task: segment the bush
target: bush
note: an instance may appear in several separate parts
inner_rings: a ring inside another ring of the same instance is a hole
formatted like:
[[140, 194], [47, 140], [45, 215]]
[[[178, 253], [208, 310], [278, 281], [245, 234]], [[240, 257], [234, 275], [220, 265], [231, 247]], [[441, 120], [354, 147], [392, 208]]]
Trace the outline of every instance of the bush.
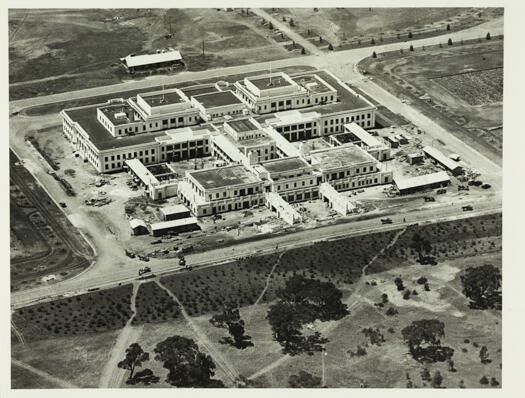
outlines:
[[403, 295], [403, 299], [407, 300], [410, 299], [410, 294], [411, 294], [409, 290], [407, 290], [409, 289], [405, 290]]
[[497, 380], [496, 378], [492, 377], [490, 381], [490, 385], [494, 387], [499, 385], [500, 384]]
[[480, 384], [484, 385], [488, 385], [489, 383], [489, 381], [486, 376], [482, 376], [479, 382], [480, 382]]
[[398, 311], [393, 307], [389, 307], [387, 311], [386, 310], [386, 315], [389, 316], [393, 316], [398, 314]]

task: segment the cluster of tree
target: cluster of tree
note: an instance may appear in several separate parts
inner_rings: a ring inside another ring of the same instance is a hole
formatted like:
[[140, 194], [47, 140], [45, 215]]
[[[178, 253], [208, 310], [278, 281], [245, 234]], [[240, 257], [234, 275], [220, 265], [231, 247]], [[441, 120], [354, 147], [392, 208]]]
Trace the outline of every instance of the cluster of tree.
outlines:
[[349, 314], [346, 305], [341, 302], [342, 294], [331, 282], [322, 282], [318, 280], [304, 277], [299, 275], [295, 275], [286, 281], [285, 287], [277, 292], [279, 300], [270, 307], [267, 317], [272, 328], [273, 337], [283, 348], [283, 353], [295, 355], [305, 352], [311, 354], [315, 351], [321, 351], [323, 346], [327, 341], [318, 331], [306, 336], [301, 331], [304, 325], [312, 323], [317, 320], [323, 321], [338, 320]]
[[470, 299], [470, 308], [475, 309], [501, 309], [502, 304], [501, 289], [501, 284], [502, 278], [500, 270], [492, 265], [487, 264], [479, 267], [470, 267], [466, 269], [465, 274], [461, 276], [461, 281], [463, 285], [463, 292], [466, 297]]
[[223, 344], [227, 344], [240, 349], [244, 349], [254, 345], [251, 341], [251, 337], [245, 334], [244, 322], [240, 317], [239, 310], [232, 305], [226, 306], [221, 314], [216, 314], [209, 320], [212, 325], [218, 328], [222, 328], [227, 329], [230, 335], [219, 340], [219, 343]]
[[374, 329], [372, 328], [364, 328], [363, 330], [362, 328], [362, 333], [370, 340], [370, 344], [379, 346], [386, 341], [383, 334], [380, 332], [379, 328]]
[[444, 323], [436, 319], [428, 320], [424, 319], [413, 322], [402, 330], [402, 335], [405, 342], [408, 346], [411, 354], [415, 360], [422, 363], [443, 362], [448, 360], [453, 356], [454, 350], [449, 347], [441, 346], [441, 338], [445, 336], [444, 329]]
[[[163, 367], [169, 371], [166, 380], [169, 384], [178, 387], [208, 387], [215, 388], [224, 386], [220, 380], [212, 379], [214, 375], [215, 365], [211, 357], [199, 351], [197, 344], [191, 339], [181, 336], [172, 336], [157, 344], [154, 350], [156, 354], [154, 359], [163, 362]], [[118, 367], [130, 371], [127, 383], [134, 384], [141, 382], [148, 384], [159, 382], [159, 378], [149, 369], [144, 369], [143, 371], [135, 373], [135, 371], [138, 367], [142, 367], [143, 363], [149, 360], [149, 353], [143, 351], [138, 343], [133, 343], [126, 350], [126, 357], [118, 363]]]

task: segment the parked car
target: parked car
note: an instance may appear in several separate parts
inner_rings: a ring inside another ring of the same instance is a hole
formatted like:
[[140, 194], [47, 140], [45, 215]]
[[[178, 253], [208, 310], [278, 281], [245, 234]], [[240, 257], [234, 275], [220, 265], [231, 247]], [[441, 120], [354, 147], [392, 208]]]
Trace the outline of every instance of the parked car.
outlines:
[[59, 203], [62, 208], [67, 208], [67, 204], [65, 202], [61, 202]]
[[482, 185], [481, 188], [484, 189], [490, 189], [491, 187], [491, 185], [486, 183]]
[[436, 194], [445, 194], [447, 192], [446, 189], [438, 189], [436, 192]]
[[434, 202], [435, 200], [435, 198], [434, 197], [426, 196], [424, 198], [425, 202]]
[[471, 211], [473, 210], [473, 206], [469, 205], [465, 205], [467, 206], [463, 206], [462, 209], [464, 211]]
[[393, 219], [387, 218], [383, 219], [381, 219], [382, 224], [392, 224], [393, 221], [391, 220]]

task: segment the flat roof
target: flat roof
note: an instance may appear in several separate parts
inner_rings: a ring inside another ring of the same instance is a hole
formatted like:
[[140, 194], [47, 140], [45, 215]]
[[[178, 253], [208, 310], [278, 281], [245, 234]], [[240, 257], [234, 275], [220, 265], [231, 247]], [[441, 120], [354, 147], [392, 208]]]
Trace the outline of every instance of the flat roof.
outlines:
[[[115, 125], [119, 125], [131, 123], [131, 121], [128, 116], [129, 114], [133, 115], [134, 110], [129, 104], [125, 103], [118, 103], [120, 104], [115, 104], [99, 107], [100, 111]], [[126, 114], [126, 118], [116, 118], [115, 114], [122, 113], [122, 112]]]
[[171, 228], [177, 228], [175, 227], [190, 225], [197, 224], [197, 218], [193, 217], [190, 217], [186, 218], [173, 220], [154, 223], [150, 225], [152, 230], [159, 230]]
[[164, 214], [165, 215], [176, 214], [185, 213], [190, 211], [185, 205], [181, 204], [175, 204], [177, 205], [173, 205], [160, 208], [160, 212]]
[[267, 76], [261, 76], [247, 77], [248, 82], [249, 81], [256, 87], [260, 90], [270, 89], [271, 88], [291, 86], [292, 84], [280, 74], [272, 74], [271, 79], [269, 75]]
[[209, 85], [204, 85], [192, 86], [185, 88], [181, 88], [181, 90], [184, 94], [188, 96], [188, 97], [195, 96], [202, 94], [218, 92], [220, 91], [215, 87], [214, 83]]
[[212, 189], [230, 186], [241, 185], [260, 182], [260, 180], [246, 169], [243, 165], [234, 165], [223, 167], [206, 169], [188, 172], [204, 189]]
[[229, 105], [234, 104], [244, 104], [237, 96], [236, 97], [230, 89], [225, 91], [221, 91], [210, 93], [195, 95], [192, 97], [196, 100], [205, 108], [212, 108], [216, 107]]
[[445, 171], [442, 171], [413, 177], [399, 176], [394, 175], [393, 179], [395, 183], [399, 190], [403, 190], [413, 188], [422, 187], [438, 183], [441, 183], [451, 181], [448, 175]]
[[283, 158], [262, 162], [261, 164], [268, 172], [273, 173], [277, 173], [295, 170], [305, 168], [310, 166], [305, 160], [299, 157], [286, 157], [288, 158]]
[[321, 80], [317, 78], [316, 74], [311, 74], [307, 75], [295, 76], [291, 79], [298, 84], [306, 88], [313, 93], [321, 93], [331, 91], [335, 88], [330, 87]]
[[[358, 94], [354, 94], [340, 84], [338, 81], [325, 71], [321, 70], [314, 73], [321, 78], [337, 91], [339, 101], [335, 103], [331, 103], [326, 105], [321, 105], [305, 108], [299, 110], [301, 113], [314, 111], [323, 114], [333, 113], [343, 111], [371, 107], [369, 108], [375, 107], [367, 102], [364, 97]], [[292, 78], [298, 79], [302, 76], [307, 76], [312, 74], [312, 72], [308, 72], [296, 75]]]
[[457, 162], [444, 155], [442, 152], [435, 148], [428, 146], [424, 146], [423, 150], [426, 154], [434, 159], [450, 170], [455, 170], [461, 167]]
[[115, 137], [109, 133], [97, 119], [97, 106], [95, 106], [64, 110], [64, 111], [73, 121], [78, 123], [88, 134], [91, 142], [100, 150], [104, 150], [120, 148], [135, 145], [155, 142], [155, 138], [166, 134], [162, 131], [150, 133], [142, 133], [131, 136]]
[[244, 132], [256, 130], [259, 128], [248, 118], [245, 119], [242, 119], [234, 120], [226, 122], [230, 127], [237, 132]]
[[311, 152], [310, 154], [311, 158], [316, 160], [316, 166], [323, 170], [328, 170], [343, 167], [349, 167], [376, 160], [364, 150], [354, 145], [345, 145]]
[[140, 93], [141, 98], [149, 105], [152, 107], [167, 105], [169, 104], [182, 103], [186, 102], [186, 100], [182, 98], [175, 88], [170, 90], [160, 91], [156, 91], [152, 93]]

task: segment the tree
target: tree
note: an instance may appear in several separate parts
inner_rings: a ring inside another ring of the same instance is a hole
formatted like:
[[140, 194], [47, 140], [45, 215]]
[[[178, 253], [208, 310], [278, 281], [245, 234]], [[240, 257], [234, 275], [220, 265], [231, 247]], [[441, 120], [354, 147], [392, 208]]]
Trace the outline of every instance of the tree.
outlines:
[[291, 19], [290, 17], [289, 21], [289, 25], [292, 27], [296, 25], [295, 24], [292, 17]]
[[480, 380], [480, 384], [485, 385], [489, 384], [489, 382], [486, 376], [482, 376]]
[[428, 368], [424, 368], [421, 373], [421, 379], [424, 381], [430, 381], [432, 380], [431, 375]]
[[209, 321], [213, 325], [218, 328], [222, 328], [227, 329], [231, 337], [223, 337], [219, 342], [222, 344], [228, 344], [240, 349], [244, 349], [253, 345], [250, 336], [245, 335], [244, 321], [240, 318], [239, 309], [234, 308], [233, 304], [225, 307], [222, 313], [214, 315]]
[[328, 341], [317, 332], [305, 337], [301, 331], [303, 325], [319, 320], [324, 321], [341, 319], [349, 313], [345, 304], [341, 303], [342, 293], [330, 282], [322, 282], [318, 280], [304, 277], [299, 275], [295, 275], [286, 281], [285, 287], [277, 292], [279, 301], [271, 306], [267, 315], [268, 320], [272, 328], [273, 337], [283, 348], [284, 353], [294, 355], [304, 352], [311, 354], [315, 351], [322, 351], [322, 345]]
[[479, 353], [479, 357], [482, 364], [487, 364], [491, 362], [492, 362], [489, 358], [488, 350], [486, 346], [482, 346]]
[[270, 30], [273, 30], [274, 28], [273, 23], [272, 25], [272, 21], [271, 23], [270, 21], [268, 26]]
[[397, 289], [398, 291], [402, 291], [405, 290], [402, 279], [400, 277], [396, 277], [394, 281], [395, 285], [396, 283]]
[[286, 22], [286, 18], [284, 15], [282, 18], [283, 23], [284, 22]]
[[373, 37], [371, 40], [371, 45], [375, 45], [376, 43], [375, 44], [375, 40]]
[[451, 27], [450, 24], [447, 24], [446, 29], [448, 31], [450, 31]]
[[412, 38], [413, 36], [413, 35], [411, 31], [409, 31], [408, 36], [408, 38]]
[[441, 388], [441, 386], [443, 379], [439, 371], [436, 371], [432, 380], [431, 384], [433, 388]]
[[323, 40], [322, 37], [323, 36], [319, 36], [319, 41], [321, 44]]
[[328, 50], [333, 51], [333, 45], [330, 43], [328, 47]]
[[215, 373], [214, 371], [216, 367], [211, 357], [199, 351], [197, 344], [192, 339], [181, 336], [172, 336], [157, 344], [154, 351], [156, 353], [155, 360], [163, 362], [163, 367], [168, 370], [166, 381], [172, 385], [179, 387], [223, 387], [222, 382], [211, 378]]
[[449, 38], [447, 44], [450, 46], [454, 45], [453, 44], [452, 40], [453, 39]]
[[492, 265], [488, 264], [478, 267], [470, 267], [466, 269], [465, 274], [461, 276], [461, 281], [463, 285], [463, 294], [470, 299], [469, 307], [473, 309], [501, 309], [501, 280], [502, 278], [500, 270]]
[[418, 233], [414, 233], [412, 237], [411, 247], [418, 253], [418, 262], [421, 264], [425, 264], [429, 263], [430, 259], [428, 258], [428, 254], [432, 249], [430, 241], [422, 236]]
[[306, 51], [304, 47], [302, 47], [301, 52], [302, 55], [305, 55], [306, 53]]
[[288, 383], [291, 388], [313, 388], [320, 387], [321, 383], [321, 378], [313, 375], [305, 371], [301, 370], [298, 375], [291, 375], [289, 378]]
[[414, 49], [413, 45], [410, 45], [410, 46], [409, 50], [412, 51], [414, 51]]
[[491, 36], [489, 31], [486, 36], [486, 40], [491, 40]]
[[405, 342], [408, 346], [410, 352], [415, 360], [423, 363], [430, 362], [444, 361], [452, 357], [454, 350], [449, 347], [442, 347], [440, 339], [445, 336], [444, 329], [444, 323], [436, 319], [414, 321], [402, 330], [402, 335]]
[[118, 367], [122, 369], [129, 370], [130, 372], [128, 380], [132, 379], [135, 371], [136, 367], [141, 367], [143, 363], [149, 360], [149, 353], [143, 351], [142, 347], [137, 343], [132, 343], [126, 350], [126, 355], [124, 359], [118, 363]]

